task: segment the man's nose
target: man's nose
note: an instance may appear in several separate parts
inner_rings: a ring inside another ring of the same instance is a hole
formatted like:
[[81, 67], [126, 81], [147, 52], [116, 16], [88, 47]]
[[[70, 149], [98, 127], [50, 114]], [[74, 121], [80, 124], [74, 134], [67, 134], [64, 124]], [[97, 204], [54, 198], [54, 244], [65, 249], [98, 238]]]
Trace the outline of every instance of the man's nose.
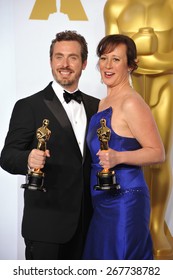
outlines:
[[63, 67], [67, 67], [69, 65], [69, 61], [67, 57], [66, 59], [65, 56], [62, 61], [62, 65]]

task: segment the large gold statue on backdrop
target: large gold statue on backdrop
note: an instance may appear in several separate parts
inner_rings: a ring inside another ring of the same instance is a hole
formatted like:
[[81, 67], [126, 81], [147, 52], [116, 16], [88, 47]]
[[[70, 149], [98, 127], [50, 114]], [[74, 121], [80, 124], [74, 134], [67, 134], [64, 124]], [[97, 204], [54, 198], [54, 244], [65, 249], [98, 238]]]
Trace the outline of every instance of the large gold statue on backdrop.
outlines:
[[154, 254], [157, 259], [172, 259], [173, 253], [173, 249], [170, 244], [164, 231], [165, 215], [170, 194], [172, 187], [171, 152], [173, 137], [173, 0], [107, 0], [104, 9], [104, 15], [106, 34], [121, 33], [129, 36], [135, 41], [138, 52], [139, 66], [133, 75], [132, 79], [134, 88], [141, 94], [150, 107], [157, 123], [165, 148], [166, 156], [166, 160], [163, 164], [154, 166], [146, 167], [145, 172], [146, 179], [150, 188], [151, 198], [151, 222], [150, 227], [154, 245]]

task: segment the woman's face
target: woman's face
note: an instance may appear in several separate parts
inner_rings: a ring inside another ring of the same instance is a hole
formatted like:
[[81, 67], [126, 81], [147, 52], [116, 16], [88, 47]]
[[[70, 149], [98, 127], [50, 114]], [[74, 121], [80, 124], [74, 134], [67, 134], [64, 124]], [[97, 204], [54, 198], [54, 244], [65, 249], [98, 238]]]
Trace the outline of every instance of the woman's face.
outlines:
[[99, 59], [99, 67], [102, 80], [107, 86], [112, 87], [113, 87], [120, 84], [120, 85], [127, 81], [129, 76], [129, 72], [127, 72], [131, 69], [129, 68], [127, 63], [126, 46], [125, 44], [118, 44], [112, 52], [102, 54], [100, 58]]

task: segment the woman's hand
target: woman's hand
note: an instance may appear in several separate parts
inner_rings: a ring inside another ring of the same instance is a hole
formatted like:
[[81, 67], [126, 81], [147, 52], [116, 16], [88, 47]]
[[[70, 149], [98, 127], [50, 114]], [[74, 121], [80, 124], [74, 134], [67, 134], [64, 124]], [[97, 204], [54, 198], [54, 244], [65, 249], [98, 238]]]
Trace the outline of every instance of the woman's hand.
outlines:
[[108, 168], [108, 169], [112, 168], [118, 164], [120, 163], [119, 160], [119, 155], [120, 153], [115, 150], [109, 148], [108, 150], [99, 150], [97, 154], [97, 155], [99, 158], [99, 164], [104, 168]]

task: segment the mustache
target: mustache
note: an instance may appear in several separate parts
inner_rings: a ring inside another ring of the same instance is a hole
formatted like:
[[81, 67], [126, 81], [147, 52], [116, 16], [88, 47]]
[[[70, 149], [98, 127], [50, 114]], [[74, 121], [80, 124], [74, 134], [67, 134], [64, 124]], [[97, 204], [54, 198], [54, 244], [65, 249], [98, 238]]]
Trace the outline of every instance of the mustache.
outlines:
[[68, 67], [63, 67], [56, 69], [59, 71], [67, 71], [74, 72], [73, 69], [72, 69]]

